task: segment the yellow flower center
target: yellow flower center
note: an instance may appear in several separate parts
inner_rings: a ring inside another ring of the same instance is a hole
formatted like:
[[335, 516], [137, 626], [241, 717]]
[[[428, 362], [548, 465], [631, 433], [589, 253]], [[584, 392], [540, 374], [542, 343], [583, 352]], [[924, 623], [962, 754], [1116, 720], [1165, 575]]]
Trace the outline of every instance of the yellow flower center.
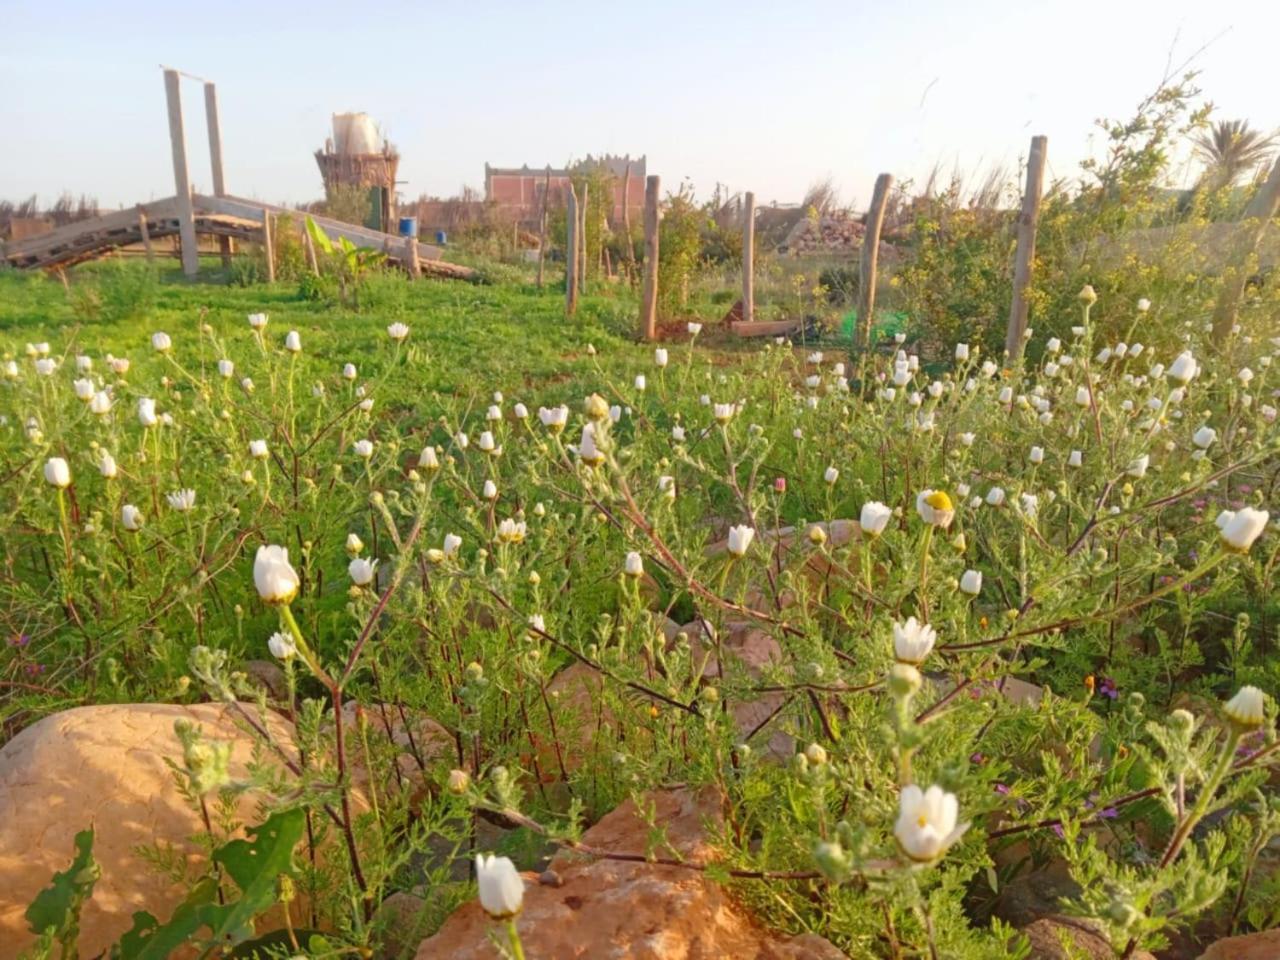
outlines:
[[925, 497], [925, 502], [935, 510], [948, 511], [953, 509], [953, 505], [947, 493], [943, 491], [936, 491]]
[[917, 817], [917, 824], [921, 829], [927, 825], [927, 817], [922, 814]]

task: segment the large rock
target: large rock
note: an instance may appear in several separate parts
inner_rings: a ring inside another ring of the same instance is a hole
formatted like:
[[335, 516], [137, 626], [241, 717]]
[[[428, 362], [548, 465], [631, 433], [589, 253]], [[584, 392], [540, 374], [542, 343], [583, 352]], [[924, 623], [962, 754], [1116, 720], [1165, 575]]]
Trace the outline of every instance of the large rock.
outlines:
[[[725, 655], [725, 671], [744, 670], [750, 677], [758, 679], [765, 669], [783, 662], [783, 652], [778, 640], [765, 630], [751, 623], [730, 621], [721, 629], [720, 646]], [[779, 691], [758, 694], [750, 699], [733, 698], [729, 708], [741, 737], [748, 737], [758, 728], [773, 718], [785, 700], [785, 694]], [[717, 658], [714, 628], [702, 621], [693, 621], [680, 629], [688, 636], [694, 664], [702, 663], [704, 656], [703, 677], [709, 683], [716, 683], [721, 674], [721, 667]], [[785, 759], [795, 752], [792, 738], [775, 728], [762, 743], [773, 756]], [[752, 746], [762, 745], [753, 741]]]
[[995, 915], [1015, 927], [1024, 927], [1042, 918], [1056, 916], [1062, 912], [1066, 902], [1080, 896], [1080, 886], [1073, 879], [1064, 861], [1052, 861], [1043, 869], [1023, 874], [1004, 884], [997, 895], [993, 909]]
[[371, 781], [360, 736], [362, 722], [378, 777], [378, 789], [387, 795], [407, 790], [417, 796], [424, 786], [426, 772], [436, 760], [452, 757], [456, 761], [456, 741], [446, 728], [428, 716], [398, 705], [377, 703], [364, 705], [348, 700], [343, 703], [344, 729], [348, 760], [353, 782], [360, 791], [367, 792]]
[[[1056, 916], [1039, 919], [1020, 931], [1031, 943], [1031, 957], [1038, 960], [1115, 960], [1116, 954], [1105, 937], [1083, 919]], [[1137, 950], [1130, 955], [1135, 960], [1156, 960], [1148, 951]]]
[[[695, 870], [607, 860], [588, 861], [562, 853], [551, 865], [560, 883], [544, 886], [531, 874], [526, 875], [524, 906], [518, 925], [527, 956], [560, 960], [680, 960], [723, 957], [738, 960], [838, 960], [844, 956], [828, 942], [816, 936], [783, 937], [761, 929], [725, 890]], [[455, 911], [438, 933], [420, 945], [416, 960], [495, 960], [499, 955], [487, 937], [492, 924], [475, 900]], [[716, 815], [684, 790], [650, 795], [671, 846], [690, 859], [704, 859], [714, 854], [703, 841], [703, 822]], [[644, 852], [649, 829], [634, 805], [628, 801], [584, 834], [583, 842], [593, 847], [620, 852]], [[656, 852], [670, 857], [672, 851], [664, 849]]]
[[1280, 929], [1272, 929], [1266, 931], [1240, 936], [1231, 937], [1215, 942], [1202, 954], [1199, 960], [1275, 960], [1280, 957]]
[[[182, 749], [173, 729], [176, 719], [187, 719], [200, 725], [209, 739], [233, 742], [230, 770], [233, 779], [247, 778], [254, 742], [233, 719], [233, 708], [219, 703], [189, 706], [150, 704], [81, 707], [49, 716], [21, 732], [0, 751], [0, 960], [11, 960], [33, 942], [23, 914], [29, 904], [72, 859], [74, 834], [92, 825], [95, 830], [94, 854], [102, 874], [81, 916], [80, 956], [93, 957], [105, 950], [132, 926], [132, 912], [145, 910], [165, 921], [185, 893], [185, 886], [154, 870], [133, 848], [161, 843], [180, 852], [192, 874], [200, 869], [206, 857], [192, 838], [205, 830], [201, 817], [179, 794], [166, 759], [182, 764]], [[292, 750], [292, 727], [284, 720], [269, 714], [267, 722], [274, 739]], [[255, 807], [261, 798], [247, 793], [240, 800], [240, 821], [249, 825], [258, 821]]]

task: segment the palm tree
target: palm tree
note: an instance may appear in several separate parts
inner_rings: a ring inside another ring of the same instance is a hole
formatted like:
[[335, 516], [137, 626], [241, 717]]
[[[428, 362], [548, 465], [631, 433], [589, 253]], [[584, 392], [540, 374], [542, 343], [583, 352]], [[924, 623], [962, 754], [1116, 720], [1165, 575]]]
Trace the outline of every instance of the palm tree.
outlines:
[[1255, 168], [1267, 158], [1277, 138], [1275, 134], [1265, 134], [1251, 128], [1246, 120], [1221, 120], [1214, 123], [1209, 131], [1199, 133], [1191, 139], [1196, 153], [1206, 164], [1205, 178], [1215, 181], [1218, 186], [1229, 186], [1236, 182], [1243, 173]]

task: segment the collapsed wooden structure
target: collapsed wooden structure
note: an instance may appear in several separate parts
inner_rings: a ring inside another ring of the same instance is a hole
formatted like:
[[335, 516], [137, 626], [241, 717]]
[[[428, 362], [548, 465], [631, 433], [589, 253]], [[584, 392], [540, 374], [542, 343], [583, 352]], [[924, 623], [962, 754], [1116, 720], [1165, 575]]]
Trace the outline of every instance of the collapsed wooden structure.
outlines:
[[[53, 231], [0, 245], [0, 259], [17, 268], [36, 269], [64, 268], [109, 254], [119, 248], [139, 245], [148, 246], [157, 238], [182, 235], [182, 220], [177, 196], [58, 227]], [[279, 206], [229, 196], [215, 197], [192, 195], [192, 217], [195, 234], [240, 240], [262, 241], [267, 221], [289, 216], [301, 225], [304, 213]], [[449, 279], [474, 279], [475, 273], [470, 268], [441, 261], [438, 247], [312, 214], [312, 220], [334, 241], [341, 237], [358, 246], [382, 251], [389, 260], [413, 271], [411, 244], [417, 249], [417, 270], [421, 275]]]
[[[119, 248], [141, 244], [149, 250], [153, 238], [178, 235], [184, 273], [191, 278], [198, 274], [198, 234], [217, 236], [224, 262], [228, 262], [234, 240], [261, 240], [268, 249], [277, 221], [286, 215], [300, 222], [306, 214], [288, 208], [232, 196], [225, 189], [215, 84], [203, 80], [214, 195], [194, 195], [190, 186], [180, 92], [180, 71], [165, 67], [164, 74], [176, 191], [173, 197], [67, 225], [46, 233], [0, 245], [0, 261], [21, 268], [57, 269], [110, 254]], [[469, 268], [442, 262], [440, 247], [419, 243], [415, 237], [402, 237], [324, 217], [311, 216], [314, 222], [332, 240], [344, 238], [357, 246], [376, 249], [417, 277], [421, 275], [454, 279], [473, 279], [476, 273]]]

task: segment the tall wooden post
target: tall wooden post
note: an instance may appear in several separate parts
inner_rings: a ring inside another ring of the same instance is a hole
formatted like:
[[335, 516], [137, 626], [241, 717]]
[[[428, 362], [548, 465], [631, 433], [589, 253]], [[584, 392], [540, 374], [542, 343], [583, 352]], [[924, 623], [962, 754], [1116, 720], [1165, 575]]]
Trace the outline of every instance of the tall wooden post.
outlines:
[[154, 251], [150, 235], [148, 220], [145, 211], [142, 206], [138, 206], [138, 218], [140, 238], [145, 250], [146, 260], [149, 265], [154, 263]]
[[878, 176], [874, 187], [870, 209], [868, 211], [860, 259], [858, 308], [857, 306], [858, 346], [865, 351], [870, 347], [875, 307], [879, 247], [885, 211], [893, 181], [891, 174], [883, 173]]
[[316, 248], [310, 231], [304, 221], [304, 226], [302, 234], [309, 266], [314, 277], [320, 277], [320, 272]]
[[629, 211], [629, 189], [631, 164], [628, 158], [624, 171], [622, 194], [622, 223], [625, 240], [624, 245], [624, 250], [626, 257], [626, 269], [630, 285], [634, 288], [636, 280], [636, 264], [634, 248], [631, 232], [631, 225]]
[[[218, 197], [226, 196], [216, 89], [214, 83], [206, 82], [204, 86], [205, 107], [214, 195]], [[224, 268], [230, 269], [232, 249], [232, 237], [219, 237], [219, 246]]]
[[263, 245], [267, 274], [267, 281], [272, 284], [275, 280], [275, 271], [273, 233], [270, 210], [263, 208], [262, 215]]
[[188, 277], [196, 276], [199, 266], [193, 207], [187, 161], [180, 91], [180, 79], [177, 70], [165, 69], [164, 74], [177, 203], [183, 272]]
[[1006, 336], [1005, 351], [1009, 362], [1019, 359], [1023, 352], [1029, 309], [1028, 292], [1032, 277], [1038, 219], [1042, 195], [1047, 149], [1047, 137], [1035, 136], [1032, 140], [1028, 158], [1026, 187], [1017, 223], [1017, 243], [1015, 257], [1012, 298]]
[[565, 262], [566, 316], [572, 316], [576, 310], [578, 298], [578, 286], [577, 273], [579, 261], [579, 226], [578, 203], [575, 190], [570, 181], [566, 198], [566, 237]]
[[641, 335], [648, 340], [656, 339], [657, 328], [658, 263], [659, 257], [659, 202], [660, 178], [656, 175], [648, 175], [646, 182], [644, 221], [645, 236], [644, 257], [644, 276], [642, 294], [640, 321]]
[[415, 279], [421, 277], [421, 268], [418, 250], [418, 241], [416, 237], [408, 235], [405, 239], [405, 250], [404, 257], [406, 270], [411, 277]]
[[588, 258], [587, 243], [588, 237], [587, 230], [589, 203], [589, 184], [584, 183], [582, 196], [579, 206], [579, 219], [578, 242], [579, 264], [577, 270], [577, 276], [579, 291], [585, 293], [585, 286], [587, 275], [587, 266]]
[[1228, 339], [1236, 322], [1239, 306], [1249, 274], [1250, 261], [1256, 253], [1270, 222], [1280, 211], [1280, 157], [1277, 158], [1268, 177], [1250, 202], [1242, 219], [1233, 262], [1228, 269], [1214, 312], [1212, 334], [1215, 344], [1222, 345]]
[[754, 321], [754, 227], [755, 201], [753, 192], [746, 192], [742, 206], [743, 222], [742, 279], [742, 319], [746, 324]]
[[547, 224], [551, 167], [548, 165], [545, 176], [540, 218], [540, 234], [537, 279], [537, 286], [540, 291], [544, 284], [544, 270], [547, 241]]

